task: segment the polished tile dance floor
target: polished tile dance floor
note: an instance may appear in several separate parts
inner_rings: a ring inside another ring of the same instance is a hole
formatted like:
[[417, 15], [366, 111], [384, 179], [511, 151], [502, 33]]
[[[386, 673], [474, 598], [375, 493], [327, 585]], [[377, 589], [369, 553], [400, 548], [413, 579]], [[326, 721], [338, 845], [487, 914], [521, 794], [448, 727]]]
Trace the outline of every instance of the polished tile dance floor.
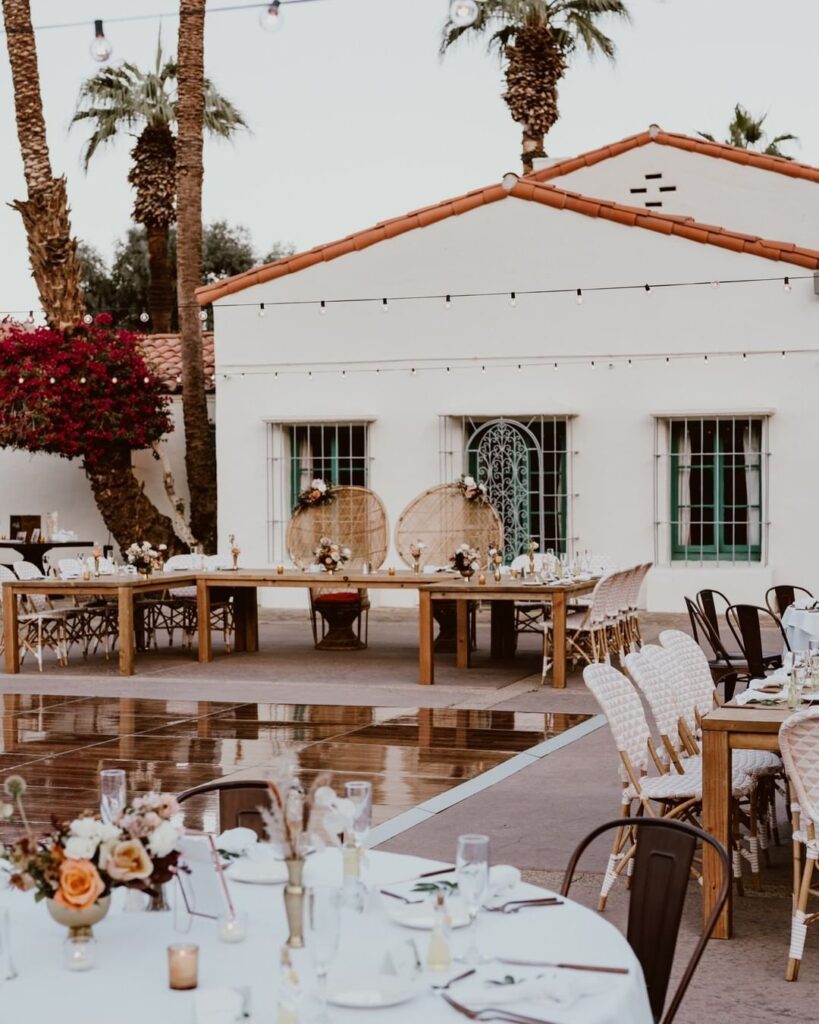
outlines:
[[[296, 749], [302, 778], [307, 785], [318, 771], [332, 770], [336, 787], [353, 778], [371, 779], [374, 792], [374, 823], [379, 823], [475, 777], [515, 755], [578, 724], [589, 716], [492, 710], [433, 709], [155, 700], [114, 697], [72, 697], [4, 694], [2, 698], [2, 750], [0, 754], [0, 779], [12, 771], [24, 776], [28, 784], [27, 809], [33, 824], [44, 825], [52, 815], [62, 818], [98, 805], [98, 773], [102, 768], [125, 767], [130, 793], [156, 788], [176, 792], [224, 776], [264, 778], [266, 765], [286, 746]], [[188, 824], [193, 827], [215, 828], [215, 800], [203, 798], [189, 805]]]

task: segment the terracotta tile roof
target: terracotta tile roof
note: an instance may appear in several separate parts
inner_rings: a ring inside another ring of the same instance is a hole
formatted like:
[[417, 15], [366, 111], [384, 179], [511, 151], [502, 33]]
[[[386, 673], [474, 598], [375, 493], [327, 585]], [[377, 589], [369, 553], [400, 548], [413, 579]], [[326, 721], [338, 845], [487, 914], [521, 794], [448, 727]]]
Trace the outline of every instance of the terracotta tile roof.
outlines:
[[[168, 394], [181, 393], [181, 385], [176, 378], [181, 375], [182, 363], [179, 334], [154, 334], [143, 336], [141, 343], [141, 348], [146, 361], [163, 381]], [[207, 391], [214, 391], [214, 384], [212, 378], [214, 371], [214, 345], [212, 332], [203, 332], [203, 348]]]
[[380, 223], [344, 238], [222, 280], [201, 286], [196, 293], [199, 304], [205, 305], [246, 289], [368, 247], [379, 242], [504, 199], [508, 196], [541, 202], [552, 207], [603, 218], [631, 226], [645, 228], [812, 269], [819, 269], [819, 252], [789, 243], [765, 240], [718, 226], [700, 224], [691, 218], [666, 214], [584, 196], [543, 184], [550, 179], [653, 141], [737, 162], [819, 182], [819, 169], [719, 144], [712, 144], [685, 136], [662, 132], [652, 137], [648, 131], [586, 154], [558, 163], [519, 180], [509, 192], [499, 183]]
[[679, 149], [791, 177], [819, 183], [819, 168], [783, 158], [759, 153], [720, 143], [711, 143], [706, 140], [660, 130], [654, 133], [646, 131], [581, 155], [563, 160], [532, 173], [526, 179], [542, 182], [549, 181], [650, 143], [669, 146]]

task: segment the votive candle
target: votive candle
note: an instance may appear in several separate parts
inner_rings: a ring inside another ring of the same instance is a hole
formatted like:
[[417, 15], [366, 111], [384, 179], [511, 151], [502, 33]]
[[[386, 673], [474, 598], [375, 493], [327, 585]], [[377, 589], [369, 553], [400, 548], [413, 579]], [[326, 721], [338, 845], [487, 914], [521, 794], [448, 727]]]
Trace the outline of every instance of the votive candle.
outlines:
[[198, 981], [198, 961], [199, 947], [195, 944], [172, 944], [168, 948], [169, 987], [175, 990], [189, 990], [197, 987]]
[[284, 572], [284, 567], [282, 564], [278, 564], [276, 568], [276, 573], [281, 576]]
[[246, 937], [246, 927], [244, 915], [230, 914], [219, 917], [218, 924], [218, 933], [220, 941], [227, 943], [239, 943], [244, 941]]

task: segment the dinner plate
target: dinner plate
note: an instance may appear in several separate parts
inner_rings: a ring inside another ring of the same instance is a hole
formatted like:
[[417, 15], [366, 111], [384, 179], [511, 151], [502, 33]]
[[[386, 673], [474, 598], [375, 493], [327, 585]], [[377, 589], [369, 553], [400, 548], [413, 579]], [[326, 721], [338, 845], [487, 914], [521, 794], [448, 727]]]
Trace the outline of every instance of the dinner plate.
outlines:
[[[432, 930], [434, 923], [434, 907], [431, 901], [408, 904], [399, 903], [391, 898], [385, 898], [385, 905], [389, 916], [394, 922], [409, 928], [420, 930]], [[469, 924], [469, 915], [462, 901], [455, 899], [450, 899], [447, 904], [450, 920], [450, 927], [455, 928], [460, 928]]]
[[418, 995], [422, 987], [420, 980], [372, 973], [347, 977], [338, 977], [328, 979], [327, 1001], [335, 1006], [360, 1009], [370, 1009], [385, 1008], [406, 1002]]
[[276, 885], [285, 883], [288, 877], [287, 866], [283, 861], [279, 861], [269, 858], [250, 859], [241, 857], [231, 863], [226, 869], [227, 877], [232, 881], [249, 884], [266, 885]]

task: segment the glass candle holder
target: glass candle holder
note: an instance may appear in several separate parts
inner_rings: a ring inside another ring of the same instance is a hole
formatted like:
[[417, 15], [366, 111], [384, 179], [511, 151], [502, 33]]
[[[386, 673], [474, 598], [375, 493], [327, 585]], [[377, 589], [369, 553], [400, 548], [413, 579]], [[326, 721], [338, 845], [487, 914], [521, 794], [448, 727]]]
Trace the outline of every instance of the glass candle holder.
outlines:
[[92, 935], [75, 935], [66, 939], [63, 945], [64, 959], [64, 965], [67, 970], [75, 972], [80, 972], [92, 969], [95, 965], [95, 951], [96, 943]]
[[222, 942], [231, 944], [243, 942], [247, 935], [247, 914], [227, 913], [219, 916], [217, 928], [219, 940]]
[[279, 564], [276, 568], [276, 573], [281, 576], [284, 572], [284, 568], [283, 564]]
[[198, 962], [199, 946], [195, 944], [172, 944], [168, 948], [169, 987], [175, 990], [188, 990], [196, 988], [198, 983]]
[[391, 576], [395, 576], [396, 572], [395, 568], [391, 566], [391, 567], [388, 568], [388, 575]]

